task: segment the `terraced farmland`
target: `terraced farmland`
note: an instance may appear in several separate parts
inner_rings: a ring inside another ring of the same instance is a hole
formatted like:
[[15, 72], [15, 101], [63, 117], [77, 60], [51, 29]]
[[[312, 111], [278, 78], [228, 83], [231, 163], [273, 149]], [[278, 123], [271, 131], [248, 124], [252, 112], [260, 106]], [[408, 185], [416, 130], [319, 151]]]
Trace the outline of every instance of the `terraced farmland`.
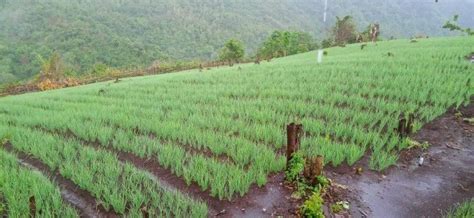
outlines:
[[[182, 194], [174, 182], [195, 186], [215, 200], [231, 200], [247, 194], [251, 185], [265, 186], [269, 175], [283, 170], [287, 161], [283, 153], [286, 142], [285, 125], [295, 121], [304, 125], [304, 135], [301, 147], [306, 155], [323, 155], [327, 163], [336, 167], [342, 164], [353, 165], [365, 155], [370, 155], [369, 165], [372, 170], [383, 170], [396, 163], [400, 151], [408, 147], [408, 141], [399, 137], [395, 130], [401, 114], [415, 114], [414, 131], [419, 130], [426, 123], [441, 115], [451, 106], [457, 107], [469, 103], [474, 90], [474, 66], [463, 57], [474, 50], [474, 37], [422, 39], [416, 43], [400, 40], [370, 44], [362, 50], [358, 44], [328, 49], [324, 64], [317, 65], [314, 52], [274, 60], [257, 65], [251, 64], [207, 70], [203, 72], [193, 71], [162, 75], [132, 78], [72, 88], [0, 98], [0, 138], [5, 140], [0, 163], [11, 168], [0, 171], [13, 171], [21, 176], [0, 176], [0, 200], [5, 200], [8, 214], [24, 213], [9, 196], [13, 193], [6, 184], [32, 174], [26, 169], [15, 165], [12, 154], [23, 154], [45, 164], [49, 170], [55, 171], [91, 195], [105, 212], [111, 211], [118, 215], [138, 216], [142, 214], [183, 217], [207, 217], [208, 207], [205, 200], [188, 193]], [[62, 204], [57, 190], [44, 177], [32, 176], [39, 179], [27, 183], [44, 183], [51, 187], [48, 211]], [[74, 214], [74, 210], [62, 208], [51, 213], [60, 215], [66, 213]], [[31, 191], [36, 196], [43, 194]]]

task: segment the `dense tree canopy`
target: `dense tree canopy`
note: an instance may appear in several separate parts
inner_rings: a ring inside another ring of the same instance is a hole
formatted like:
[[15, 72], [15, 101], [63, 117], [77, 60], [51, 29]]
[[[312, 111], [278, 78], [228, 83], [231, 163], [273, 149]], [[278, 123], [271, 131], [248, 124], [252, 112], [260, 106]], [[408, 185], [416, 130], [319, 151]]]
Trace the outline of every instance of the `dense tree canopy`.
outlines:
[[305, 52], [312, 50], [316, 48], [317, 44], [311, 35], [307, 34], [309, 33], [294, 31], [274, 31], [263, 43], [261, 47], [259, 48], [257, 56], [260, 58], [266, 58], [281, 57], [294, 54]]

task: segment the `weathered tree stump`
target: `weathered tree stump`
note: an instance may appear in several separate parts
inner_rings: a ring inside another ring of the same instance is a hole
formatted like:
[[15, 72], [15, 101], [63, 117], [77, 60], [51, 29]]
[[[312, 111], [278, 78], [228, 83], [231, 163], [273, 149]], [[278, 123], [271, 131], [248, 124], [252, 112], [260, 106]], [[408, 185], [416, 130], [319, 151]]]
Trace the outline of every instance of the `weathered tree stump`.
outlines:
[[286, 154], [287, 158], [287, 163], [291, 159], [293, 154], [298, 150], [301, 136], [302, 134], [303, 126], [300, 124], [299, 124], [292, 123], [287, 126], [287, 150]]
[[304, 171], [304, 176], [308, 182], [312, 185], [317, 185], [318, 181], [317, 177], [322, 175], [324, 166], [324, 160], [323, 156], [319, 155], [315, 157], [308, 157], [305, 164]]

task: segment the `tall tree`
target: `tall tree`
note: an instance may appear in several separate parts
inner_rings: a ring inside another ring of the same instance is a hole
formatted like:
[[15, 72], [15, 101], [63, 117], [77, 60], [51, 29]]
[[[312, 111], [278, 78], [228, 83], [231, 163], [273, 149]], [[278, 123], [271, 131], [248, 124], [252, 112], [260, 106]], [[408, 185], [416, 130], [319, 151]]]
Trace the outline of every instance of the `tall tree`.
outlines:
[[356, 25], [351, 16], [346, 16], [341, 19], [341, 18], [337, 17], [336, 23], [332, 30], [335, 44], [339, 46], [344, 45], [348, 43], [354, 43], [356, 40], [357, 36]]
[[235, 62], [238, 62], [244, 57], [245, 53], [244, 44], [240, 41], [235, 39], [231, 39], [225, 43], [224, 47], [220, 50], [219, 55], [219, 59], [223, 61], [227, 61], [231, 67]]
[[53, 54], [48, 58], [50, 59], [44, 60], [40, 55], [39, 60], [40, 58], [42, 65], [41, 64], [41, 69], [38, 80], [44, 80], [48, 79], [51, 80], [56, 80], [64, 78], [65, 74], [65, 66], [63, 61], [59, 53], [57, 52], [53, 52]]

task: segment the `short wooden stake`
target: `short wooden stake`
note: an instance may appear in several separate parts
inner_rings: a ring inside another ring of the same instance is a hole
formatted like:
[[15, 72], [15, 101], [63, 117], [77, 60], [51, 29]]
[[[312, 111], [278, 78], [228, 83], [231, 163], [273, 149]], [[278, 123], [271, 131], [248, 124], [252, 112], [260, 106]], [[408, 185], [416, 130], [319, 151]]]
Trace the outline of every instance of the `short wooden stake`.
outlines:
[[31, 216], [32, 218], [36, 217], [36, 203], [34, 195], [33, 197], [32, 195], [29, 199], [30, 214], [30, 218]]
[[406, 137], [413, 132], [414, 114], [412, 113], [408, 114], [408, 121], [405, 117], [403, 113], [400, 116], [399, 121], [398, 128], [396, 129], [400, 137]]
[[409, 116], [406, 128], [406, 135], [408, 135], [412, 133], [413, 131], [413, 130], [414, 114], [410, 113]]
[[405, 137], [406, 135], [405, 136], [406, 131], [407, 121], [405, 118], [403, 112], [400, 116], [398, 128], [397, 130], [400, 137]]
[[318, 155], [313, 163], [313, 171], [312, 173], [314, 177], [321, 176], [323, 174], [324, 160], [323, 156], [319, 155]]
[[144, 205], [142, 205], [140, 209], [142, 214], [142, 217], [145, 218], [149, 218], [149, 213], [147, 207]]
[[322, 175], [323, 171], [324, 163], [324, 157], [319, 155], [315, 157], [308, 157], [305, 164], [304, 171], [304, 175], [307, 181], [312, 185], [317, 185], [318, 181], [317, 177]]

